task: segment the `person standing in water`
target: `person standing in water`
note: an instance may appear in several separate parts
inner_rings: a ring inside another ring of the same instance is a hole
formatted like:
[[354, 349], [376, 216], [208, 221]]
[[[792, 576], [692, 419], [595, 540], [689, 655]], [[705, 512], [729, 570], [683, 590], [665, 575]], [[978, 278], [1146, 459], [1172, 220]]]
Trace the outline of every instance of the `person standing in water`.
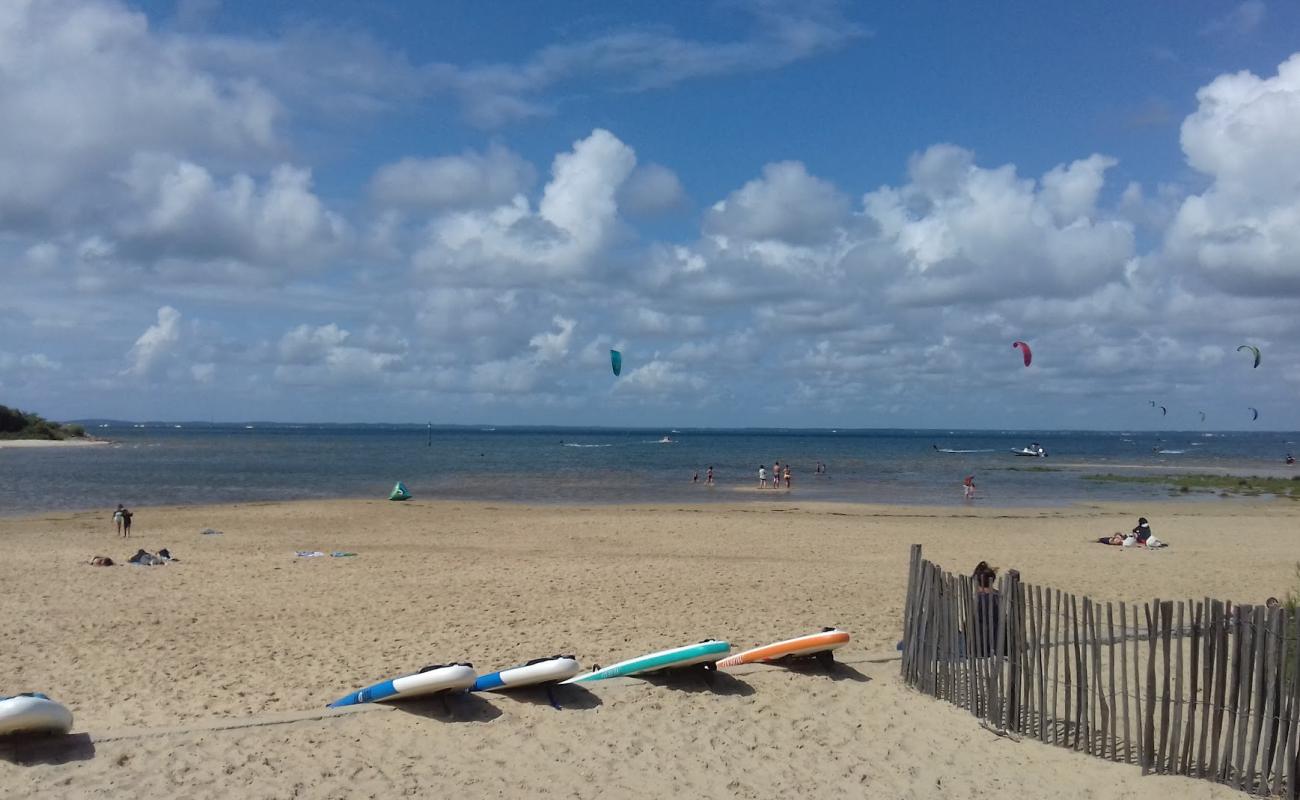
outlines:
[[973, 499], [975, 492], [975, 484], [973, 475], [969, 475], [963, 480], [964, 498], [968, 500]]
[[714, 469], [712, 465], [710, 465], [707, 470], [706, 477], [706, 485], [713, 485], [714, 481]]
[[758, 469], [759, 488], [762, 489], [767, 487], [767, 480], [766, 465], [760, 465]]
[[791, 489], [791, 470], [789, 464], [788, 463], [784, 466], [783, 475], [785, 483], [787, 489]]

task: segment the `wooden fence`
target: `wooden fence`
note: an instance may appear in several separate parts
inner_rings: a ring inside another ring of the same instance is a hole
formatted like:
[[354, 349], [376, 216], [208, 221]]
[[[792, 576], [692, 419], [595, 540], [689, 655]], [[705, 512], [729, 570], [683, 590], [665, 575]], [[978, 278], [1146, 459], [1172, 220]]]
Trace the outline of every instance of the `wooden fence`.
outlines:
[[922, 559], [920, 545], [913, 545], [904, 614], [903, 679], [917, 690], [964, 707], [1002, 732], [1088, 753], [1096, 757], [1140, 765], [1144, 773], [1178, 774], [1220, 782], [1251, 793], [1297, 798], [1297, 756], [1300, 697], [1297, 692], [1296, 644], [1300, 637], [1300, 614], [1213, 600], [1155, 601], [1138, 605], [1104, 602], [1022, 582], [1014, 572], [1000, 577], [995, 592], [980, 592], [970, 577], [953, 575]]

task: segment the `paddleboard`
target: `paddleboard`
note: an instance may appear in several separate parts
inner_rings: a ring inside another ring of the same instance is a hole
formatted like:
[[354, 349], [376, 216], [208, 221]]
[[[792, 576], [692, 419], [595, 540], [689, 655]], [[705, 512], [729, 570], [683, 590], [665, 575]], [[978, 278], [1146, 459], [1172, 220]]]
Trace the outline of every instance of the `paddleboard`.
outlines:
[[330, 708], [373, 702], [404, 699], [447, 691], [468, 689], [475, 683], [476, 674], [471, 664], [462, 663], [427, 667], [417, 673], [374, 684], [352, 693], [329, 704]]
[[579, 683], [631, 675], [669, 668], [679, 668], [715, 662], [730, 651], [730, 646], [726, 641], [707, 640], [699, 643], [656, 652], [620, 662], [605, 668], [601, 668], [564, 680], [564, 684]]
[[832, 628], [824, 631], [766, 645], [741, 652], [717, 662], [719, 668], [732, 667], [750, 663], [775, 661], [783, 658], [811, 656], [830, 652], [844, 645], [851, 639], [847, 632]]
[[479, 676], [473, 684], [471, 691], [486, 691], [510, 689], [539, 684], [558, 682], [574, 676], [580, 671], [580, 666], [574, 656], [553, 656], [534, 660], [520, 666]]
[[19, 696], [0, 698], [0, 735], [21, 734], [65, 734], [72, 728], [73, 716], [67, 708], [38, 692]]

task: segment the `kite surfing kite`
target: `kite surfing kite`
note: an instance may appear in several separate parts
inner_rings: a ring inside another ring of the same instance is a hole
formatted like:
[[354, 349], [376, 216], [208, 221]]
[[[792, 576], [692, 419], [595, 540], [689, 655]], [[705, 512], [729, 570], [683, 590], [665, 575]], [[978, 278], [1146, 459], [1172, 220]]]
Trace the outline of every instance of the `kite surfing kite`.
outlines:
[[1162, 417], [1167, 415], [1167, 411], [1166, 407], [1162, 406], [1159, 406], [1160, 409], [1162, 413]]
[[1241, 352], [1243, 350], [1249, 350], [1253, 355], [1253, 368], [1258, 368], [1261, 361], [1261, 354], [1259, 348], [1248, 344], [1242, 344], [1237, 348], [1237, 352]]
[[611, 348], [610, 353], [611, 367], [614, 375], [618, 377], [621, 373], [622, 361], [622, 356], [621, 352]]
[[1206, 413], [1203, 411], [1199, 411], [1201, 422], [1204, 422], [1206, 419]]
[[1157, 407], [1156, 401], [1152, 400], [1149, 403], [1151, 407]]
[[1252, 413], [1252, 421], [1258, 420], [1259, 413], [1257, 409], [1253, 407], [1249, 407], [1249, 409]]
[[1032, 360], [1032, 352], [1029, 345], [1026, 342], [1017, 340], [1012, 345], [1013, 349], [1018, 348], [1022, 349], [1024, 366], [1029, 367]]

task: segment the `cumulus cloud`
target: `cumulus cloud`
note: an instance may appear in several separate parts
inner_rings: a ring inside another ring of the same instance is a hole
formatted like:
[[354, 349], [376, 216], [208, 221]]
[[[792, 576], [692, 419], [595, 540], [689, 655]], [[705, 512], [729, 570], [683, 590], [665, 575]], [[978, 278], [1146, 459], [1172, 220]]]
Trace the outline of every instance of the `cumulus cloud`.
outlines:
[[277, 348], [280, 363], [275, 368], [275, 377], [282, 383], [300, 385], [334, 385], [371, 383], [401, 369], [403, 354], [399, 352], [385, 352], [387, 347], [373, 348], [360, 343], [354, 344], [350, 342], [352, 334], [334, 323], [318, 326], [300, 325], [288, 331], [280, 338]]
[[638, 166], [621, 189], [618, 196], [618, 205], [630, 214], [645, 215], [653, 215], [668, 212], [681, 207], [686, 201], [685, 191], [676, 173], [664, 166], [652, 163]]
[[1005, 297], [1068, 297], [1087, 293], [1121, 277], [1135, 247], [1132, 224], [1103, 214], [1095, 207], [1105, 170], [1115, 162], [1100, 155], [1052, 169], [1041, 182], [1020, 178], [1012, 165], [989, 169], [976, 166], [971, 152], [948, 145], [937, 145], [914, 157], [909, 166], [909, 183], [897, 188], [885, 187], [863, 197], [864, 215], [879, 232], [861, 253], [861, 269], [889, 280], [888, 295], [899, 302], [926, 304], [985, 301]]
[[572, 151], [557, 155], [536, 210], [519, 194], [510, 203], [487, 209], [446, 214], [431, 222], [426, 243], [415, 256], [416, 267], [439, 279], [453, 282], [525, 284], [556, 277], [571, 277], [583, 273], [619, 229], [616, 194], [636, 166], [635, 152], [607, 130], [597, 129], [584, 139], [575, 142]]
[[1300, 53], [1281, 63], [1275, 76], [1263, 79], [1248, 72], [1220, 76], [1197, 93], [1198, 107], [1182, 124], [1181, 141], [1190, 166], [1212, 178], [1209, 188], [1184, 200], [1167, 232], [1166, 245], [1171, 260], [1195, 267], [1221, 291], [1251, 295], [1300, 294], [1300, 144], [1295, 133], [1300, 127]]
[[278, 146], [282, 107], [254, 76], [219, 76], [198, 66], [184, 41], [156, 34], [145, 16], [109, 0], [48, 0], [0, 4], [0, 119], [23, 122], [0, 126], [0, 226], [15, 228], [45, 225], [94, 210], [85, 188], [127, 162], [134, 153], [149, 150], [226, 157], [268, 153]]
[[146, 329], [136, 341], [127, 356], [129, 362], [128, 373], [141, 377], [151, 375], [175, 349], [181, 339], [181, 313], [170, 306], [163, 306], [157, 310], [157, 322]]
[[501, 146], [491, 146], [485, 152], [467, 151], [460, 155], [421, 159], [407, 158], [380, 168], [370, 183], [370, 195], [379, 205], [411, 209], [449, 209], [492, 206], [508, 202], [531, 187], [536, 178], [534, 167], [515, 153]]
[[705, 224], [706, 231], [715, 235], [746, 240], [776, 240], [798, 244], [822, 240], [848, 216], [849, 200], [830, 183], [808, 174], [801, 162], [781, 162], [765, 165], [762, 177], [751, 181], [711, 208]]
[[252, 264], [278, 267], [316, 265], [339, 247], [348, 233], [343, 218], [329, 211], [311, 190], [311, 172], [284, 165], [277, 167], [261, 186], [249, 175], [237, 174], [223, 184], [198, 164], [166, 156], [137, 155], [121, 178], [133, 203], [116, 226], [121, 246], [148, 258], [173, 257], [197, 260], [229, 258]]

